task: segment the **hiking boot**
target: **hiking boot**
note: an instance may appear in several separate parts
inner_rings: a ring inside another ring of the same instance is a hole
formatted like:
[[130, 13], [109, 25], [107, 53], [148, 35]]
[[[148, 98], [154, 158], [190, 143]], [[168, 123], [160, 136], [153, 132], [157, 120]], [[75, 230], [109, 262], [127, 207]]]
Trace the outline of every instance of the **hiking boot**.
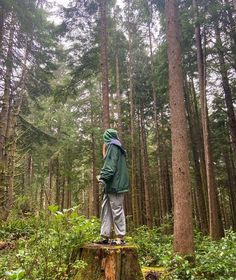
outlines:
[[96, 244], [103, 245], [109, 245], [110, 243], [109, 239], [103, 239], [101, 240], [93, 242]]
[[125, 241], [124, 240], [120, 238], [116, 238], [116, 239], [111, 241], [111, 245], [115, 246], [118, 245], [125, 245]]

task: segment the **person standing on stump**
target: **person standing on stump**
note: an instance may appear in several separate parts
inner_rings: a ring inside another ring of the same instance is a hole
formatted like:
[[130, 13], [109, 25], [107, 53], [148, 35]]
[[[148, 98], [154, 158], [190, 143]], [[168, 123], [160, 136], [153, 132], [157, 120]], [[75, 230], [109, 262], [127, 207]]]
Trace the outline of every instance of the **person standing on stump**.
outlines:
[[[129, 188], [129, 184], [128, 171], [126, 163], [126, 152], [121, 143], [118, 137], [116, 130], [109, 128], [111, 129], [107, 129], [103, 135], [104, 144], [103, 145], [103, 152], [104, 164], [98, 177], [99, 185], [104, 186], [104, 193], [101, 210], [101, 219], [102, 223], [101, 228], [101, 235], [103, 239], [97, 242], [98, 244], [102, 244], [121, 245], [125, 244], [124, 238], [126, 233], [126, 225], [124, 209], [124, 193], [128, 192]], [[110, 241], [112, 227], [114, 227], [116, 238], [115, 240]]]

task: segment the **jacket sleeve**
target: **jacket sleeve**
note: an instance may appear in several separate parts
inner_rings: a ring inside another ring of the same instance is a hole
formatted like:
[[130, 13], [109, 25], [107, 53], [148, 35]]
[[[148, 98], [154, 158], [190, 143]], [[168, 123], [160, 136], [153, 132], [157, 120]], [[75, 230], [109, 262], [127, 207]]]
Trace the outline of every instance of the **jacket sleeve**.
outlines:
[[119, 148], [114, 145], [110, 145], [108, 148], [104, 163], [100, 173], [100, 179], [106, 182], [110, 181], [113, 177], [115, 173], [117, 168], [118, 154], [119, 151], [118, 150]]

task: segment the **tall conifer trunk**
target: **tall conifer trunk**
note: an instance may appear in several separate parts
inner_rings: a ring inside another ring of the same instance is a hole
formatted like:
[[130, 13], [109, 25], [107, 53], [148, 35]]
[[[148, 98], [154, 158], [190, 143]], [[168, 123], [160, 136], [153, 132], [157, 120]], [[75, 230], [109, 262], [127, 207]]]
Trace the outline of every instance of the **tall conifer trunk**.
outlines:
[[55, 168], [56, 184], [55, 182], [56, 186], [55, 199], [55, 204], [58, 206], [60, 206], [60, 197], [61, 199], [60, 190], [60, 167], [59, 156], [57, 155], [55, 159]]
[[0, 115], [0, 160], [2, 161], [4, 158], [4, 147], [6, 136], [7, 123], [8, 115], [10, 100], [10, 96], [11, 78], [13, 67], [13, 47], [14, 41], [15, 25], [15, 21], [14, 16], [12, 16], [10, 34], [9, 36], [8, 49], [6, 60], [6, 71], [4, 79], [4, 91], [2, 101], [2, 109]]
[[97, 178], [96, 179], [97, 174], [96, 161], [97, 163], [96, 152], [96, 141], [95, 134], [96, 133], [92, 132], [92, 183], [93, 201], [92, 214], [97, 217], [99, 217], [99, 190]]
[[128, 43], [129, 51], [128, 66], [129, 88], [130, 113], [130, 117], [131, 145], [131, 180], [132, 202], [132, 211], [134, 224], [137, 226], [140, 224], [139, 217], [138, 189], [137, 184], [137, 179], [136, 175], [137, 171], [136, 159], [135, 138], [135, 121], [134, 94], [133, 88], [132, 67], [133, 62], [132, 59], [132, 49], [131, 28], [131, 21], [130, 23], [131, 13], [130, 0], [128, 0]]
[[236, 186], [232, 170], [232, 168], [230, 160], [230, 152], [228, 148], [225, 148], [224, 151], [224, 157], [226, 169], [228, 180], [228, 185], [229, 199], [230, 215], [231, 213], [230, 217], [232, 220], [232, 226], [235, 231], [236, 229], [236, 191]]
[[[25, 90], [25, 86], [27, 75], [27, 63], [32, 43], [32, 38], [26, 42], [25, 52], [22, 71], [20, 79], [15, 90], [16, 92], [17, 98], [13, 104], [11, 103], [12, 96], [10, 96], [9, 100], [8, 117], [5, 138], [5, 143], [7, 140], [8, 148], [6, 154], [6, 162], [10, 162], [8, 164], [9, 167], [7, 171], [8, 171], [8, 177], [7, 184], [8, 188], [7, 193], [8, 200], [6, 210], [6, 217], [7, 217], [11, 209], [13, 202], [15, 171], [15, 165], [16, 143], [16, 135], [17, 119], [20, 113]], [[28, 192], [32, 198], [32, 190], [29, 186]]]
[[180, 38], [178, 16], [178, 8], [175, 0], [166, 0], [167, 39], [168, 45], [169, 77], [169, 95], [170, 99], [171, 121], [172, 149], [173, 188], [174, 200], [174, 251], [179, 254], [184, 255], [193, 253], [194, 248], [193, 239], [192, 203], [191, 192], [188, 151], [187, 129], [184, 100], [183, 72], [182, 71]]
[[121, 98], [120, 81], [120, 76], [119, 61], [118, 50], [118, 46], [116, 49], [115, 61], [116, 71], [116, 90], [117, 108], [118, 126], [118, 131], [120, 140], [122, 141], [123, 136], [122, 123], [121, 105]]
[[226, 66], [225, 65], [225, 61], [223, 47], [220, 35], [220, 31], [217, 20], [216, 15], [215, 15], [213, 21], [214, 19], [214, 24], [216, 37], [217, 49], [219, 59], [220, 67], [220, 72], [222, 79], [222, 84], [224, 92], [228, 118], [229, 122], [230, 131], [234, 149], [234, 150], [236, 154], [236, 121], [233, 103], [231, 88], [230, 87], [228, 75]]
[[107, 19], [107, 0], [100, 0], [100, 56], [101, 69], [102, 81], [102, 95], [103, 117], [103, 129], [105, 130], [109, 128], [110, 126], [109, 103], [109, 91], [108, 70], [108, 50]]
[[0, 10], [0, 58], [2, 55], [2, 46], [3, 42], [4, 26], [4, 11], [2, 7]]
[[[203, 189], [203, 183], [200, 164], [199, 158], [200, 158], [198, 146], [199, 147], [198, 138], [196, 133], [200, 133], [194, 123], [194, 120], [198, 122], [199, 121], [198, 117], [195, 113], [191, 105], [190, 95], [191, 91], [189, 88], [186, 93], [186, 99], [185, 97], [186, 103], [187, 115], [189, 126], [189, 130], [192, 149], [193, 159], [194, 172], [196, 184], [195, 192], [196, 202], [195, 204], [197, 220], [199, 221], [199, 225], [202, 232], [206, 234], [207, 232], [208, 234], [207, 213], [207, 209], [205, 205], [205, 201]], [[186, 86], [187, 88], [187, 84], [186, 82]]]
[[229, 32], [231, 39], [231, 44], [232, 58], [233, 60], [232, 65], [236, 72], [236, 31], [235, 20], [233, 14], [233, 7], [229, 0], [224, 0], [226, 5], [228, 6], [226, 11], [225, 12], [224, 16], [228, 18], [228, 22], [230, 27], [230, 31]]
[[145, 197], [144, 195], [145, 204], [145, 208], [146, 216], [147, 226], [151, 228], [153, 227], [153, 217], [151, 205], [152, 204], [150, 184], [150, 174], [148, 160], [146, 142], [145, 128], [144, 119], [143, 109], [141, 105], [140, 119], [141, 133], [141, 159], [143, 174], [144, 191]]
[[13, 48], [14, 42], [15, 24], [15, 20], [14, 15], [12, 15], [11, 22], [11, 27], [9, 35], [8, 43], [8, 47], [6, 61], [6, 70], [4, 78], [4, 91], [2, 99], [2, 103], [0, 117], [0, 220], [5, 219], [7, 215], [6, 206], [7, 197], [6, 180], [7, 164], [6, 159], [6, 152], [5, 148], [7, 127], [9, 113], [10, 99], [10, 95], [11, 79], [13, 68]]
[[209, 223], [210, 235], [213, 240], [217, 240], [221, 237], [223, 233], [221, 221], [219, 211], [220, 211], [219, 207], [215, 177], [214, 166], [211, 148], [210, 136], [209, 127], [208, 113], [206, 93], [205, 84], [205, 72], [203, 52], [201, 39], [200, 28], [198, 21], [198, 8], [196, 0], [193, 0], [193, 6], [195, 10], [196, 19], [195, 30], [195, 35], [197, 50], [197, 61], [198, 69], [199, 85], [200, 95], [201, 111], [201, 115], [203, 134], [204, 151], [206, 167], [207, 183], [208, 194], [209, 216]]
[[[146, 4], [148, 12], [149, 19], [148, 20], [148, 28], [149, 46], [150, 52], [151, 72], [152, 77], [151, 81], [153, 101], [154, 120], [155, 132], [156, 153], [156, 176], [157, 174], [156, 183], [156, 189], [155, 191], [157, 195], [155, 205], [156, 205], [157, 215], [160, 216], [160, 196], [161, 198], [160, 189], [160, 184], [161, 170], [160, 163], [161, 165], [160, 154], [160, 145], [159, 128], [158, 123], [157, 102], [157, 93], [155, 88], [154, 79], [154, 62], [153, 53], [152, 34], [151, 30], [152, 14], [152, 4], [151, 2], [150, 4], [148, 0], [146, 0]], [[160, 219], [157, 219], [157, 225], [161, 224], [160, 223]]]

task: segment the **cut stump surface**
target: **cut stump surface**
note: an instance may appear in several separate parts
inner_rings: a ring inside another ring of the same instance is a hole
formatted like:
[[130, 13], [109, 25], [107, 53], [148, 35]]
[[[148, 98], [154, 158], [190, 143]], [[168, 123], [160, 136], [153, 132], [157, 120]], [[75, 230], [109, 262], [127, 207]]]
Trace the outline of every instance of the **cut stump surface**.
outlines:
[[100, 245], [94, 244], [90, 244], [80, 249], [77, 255], [76, 259], [82, 260], [87, 264], [85, 268], [77, 273], [74, 280], [143, 280], [143, 276], [138, 260], [138, 256], [136, 247], [127, 245], [123, 246]]

